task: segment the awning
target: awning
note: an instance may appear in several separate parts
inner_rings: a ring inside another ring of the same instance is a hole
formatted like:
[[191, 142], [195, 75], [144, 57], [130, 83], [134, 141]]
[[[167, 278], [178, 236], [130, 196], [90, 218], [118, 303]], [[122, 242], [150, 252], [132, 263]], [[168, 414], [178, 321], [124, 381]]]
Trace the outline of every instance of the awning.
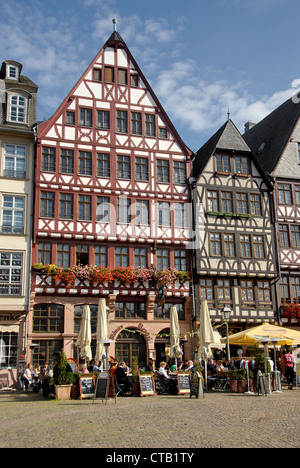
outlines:
[[6, 325], [0, 324], [0, 332], [5, 333], [19, 333], [19, 325]]

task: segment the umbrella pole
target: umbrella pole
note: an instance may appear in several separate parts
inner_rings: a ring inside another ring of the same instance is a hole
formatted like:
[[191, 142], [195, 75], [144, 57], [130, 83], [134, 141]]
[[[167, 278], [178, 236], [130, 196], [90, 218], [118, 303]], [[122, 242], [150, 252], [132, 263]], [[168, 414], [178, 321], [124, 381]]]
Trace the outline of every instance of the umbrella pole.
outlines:
[[247, 366], [247, 392], [244, 392], [244, 394], [249, 394], [253, 395], [254, 393], [250, 391], [249, 382], [249, 369]]

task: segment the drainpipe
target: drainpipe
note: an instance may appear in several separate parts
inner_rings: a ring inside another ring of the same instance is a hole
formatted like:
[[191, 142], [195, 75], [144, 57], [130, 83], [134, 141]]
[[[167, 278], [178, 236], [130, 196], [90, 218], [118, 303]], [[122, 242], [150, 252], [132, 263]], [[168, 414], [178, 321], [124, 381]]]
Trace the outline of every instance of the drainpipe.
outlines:
[[[278, 278], [280, 282], [281, 277], [280, 260], [279, 249], [278, 245], [277, 222], [276, 206], [275, 202], [274, 191], [270, 194], [270, 205], [272, 215], [272, 219], [274, 232], [275, 251], [276, 265], [278, 277]], [[281, 324], [280, 313], [280, 307], [278, 297], [278, 287], [277, 289], [278, 280], [275, 280], [275, 294], [276, 310], [276, 314], [279, 325]], [[274, 184], [274, 179], [273, 182]]]

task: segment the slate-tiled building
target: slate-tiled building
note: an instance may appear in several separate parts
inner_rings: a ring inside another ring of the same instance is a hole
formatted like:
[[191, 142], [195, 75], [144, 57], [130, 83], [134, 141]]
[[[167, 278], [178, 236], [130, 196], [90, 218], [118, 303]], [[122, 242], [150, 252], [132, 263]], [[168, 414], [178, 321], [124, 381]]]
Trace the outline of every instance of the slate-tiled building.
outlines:
[[199, 303], [205, 298], [208, 303], [212, 322], [216, 325], [223, 321], [222, 310], [225, 306], [231, 308], [230, 327], [231, 331], [238, 331], [263, 321], [272, 322], [276, 320], [277, 308], [275, 285], [277, 274], [274, 235], [274, 221], [269, 200], [273, 189], [270, 179], [265, 175], [249, 147], [232, 121], [229, 119], [196, 153], [193, 163], [193, 200], [195, 216], [195, 230], [197, 234], [197, 240], [193, 254], [195, 261], [195, 289], [198, 306], [194, 309], [199, 312]]
[[[285, 304], [297, 304], [300, 300], [300, 155], [300, 106], [298, 96], [294, 96], [276, 109], [260, 122], [255, 125], [242, 136], [251, 149], [265, 172], [274, 179], [274, 196], [273, 201], [276, 220], [276, 232], [278, 251], [278, 262], [280, 266], [280, 280], [277, 287], [278, 299], [281, 306]], [[285, 315], [285, 307], [281, 307], [281, 317]]]

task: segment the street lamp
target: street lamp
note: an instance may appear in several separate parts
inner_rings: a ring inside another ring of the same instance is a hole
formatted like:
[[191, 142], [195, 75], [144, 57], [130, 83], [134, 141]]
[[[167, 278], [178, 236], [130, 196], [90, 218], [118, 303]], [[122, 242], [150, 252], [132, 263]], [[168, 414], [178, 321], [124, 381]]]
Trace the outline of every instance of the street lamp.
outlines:
[[226, 334], [227, 352], [227, 358], [229, 362], [231, 358], [230, 356], [229, 337], [228, 323], [232, 311], [231, 311], [230, 307], [229, 307], [225, 305], [223, 309], [222, 308], [222, 313], [225, 321], [226, 327]]

